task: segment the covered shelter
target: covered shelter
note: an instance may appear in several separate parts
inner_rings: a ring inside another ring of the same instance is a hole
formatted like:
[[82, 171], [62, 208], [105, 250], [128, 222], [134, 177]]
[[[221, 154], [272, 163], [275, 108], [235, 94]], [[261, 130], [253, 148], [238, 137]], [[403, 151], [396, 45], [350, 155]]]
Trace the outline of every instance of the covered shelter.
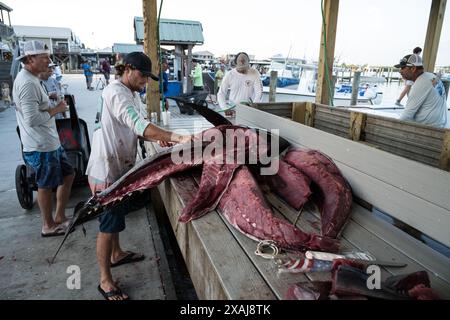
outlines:
[[[173, 64], [173, 70], [174, 80], [180, 82], [189, 75], [192, 68], [192, 50], [195, 45], [202, 45], [204, 41], [202, 24], [197, 21], [180, 20], [170, 19], [160, 19], [159, 30], [159, 40], [161, 46], [174, 46], [175, 48]], [[135, 17], [134, 20], [135, 38], [136, 44], [144, 44], [144, 21], [142, 17]], [[190, 91], [190, 87], [187, 81], [184, 85], [184, 90]]]

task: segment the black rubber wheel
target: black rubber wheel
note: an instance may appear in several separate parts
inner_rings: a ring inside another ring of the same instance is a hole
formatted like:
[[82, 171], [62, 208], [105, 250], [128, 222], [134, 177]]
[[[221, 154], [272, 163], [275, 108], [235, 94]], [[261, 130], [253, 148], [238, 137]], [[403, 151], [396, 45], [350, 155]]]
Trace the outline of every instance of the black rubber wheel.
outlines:
[[27, 210], [31, 210], [33, 207], [33, 191], [30, 187], [28, 183], [26, 165], [19, 165], [16, 169], [15, 176], [16, 190], [18, 199], [21, 207]]

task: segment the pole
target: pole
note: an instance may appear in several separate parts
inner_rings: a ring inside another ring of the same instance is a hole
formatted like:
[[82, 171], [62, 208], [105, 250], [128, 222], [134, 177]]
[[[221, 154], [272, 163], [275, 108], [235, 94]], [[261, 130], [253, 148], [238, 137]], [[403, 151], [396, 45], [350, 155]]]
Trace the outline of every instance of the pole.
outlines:
[[[148, 55], [152, 62], [153, 73], [158, 75], [159, 71], [154, 71], [158, 68], [157, 39], [157, 0], [143, 0], [143, 13], [144, 35], [144, 52]], [[147, 118], [149, 119], [152, 112], [157, 112], [157, 120], [160, 121], [160, 104], [159, 83], [151, 80], [147, 85], [146, 93], [147, 107]]]
[[359, 87], [361, 75], [361, 71], [355, 71], [354, 76], [352, 90], [351, 104], [352, 106], [357, 104], [357, 100], [358, 96]]
[[270, 74], [270, 87], [269, 98], [269, 102], [272, 103], [276, 102], [276, 97], [277, 79], [277, 71], [272, 70]]

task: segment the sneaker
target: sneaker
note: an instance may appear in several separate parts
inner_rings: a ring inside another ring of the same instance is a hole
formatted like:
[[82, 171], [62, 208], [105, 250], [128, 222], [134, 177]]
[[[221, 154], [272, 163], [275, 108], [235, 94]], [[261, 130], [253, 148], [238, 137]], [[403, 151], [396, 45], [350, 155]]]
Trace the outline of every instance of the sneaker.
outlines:
[[404, 106], [398, 101], [397, 102], [396, 100], [395, 105], [402, 107]]

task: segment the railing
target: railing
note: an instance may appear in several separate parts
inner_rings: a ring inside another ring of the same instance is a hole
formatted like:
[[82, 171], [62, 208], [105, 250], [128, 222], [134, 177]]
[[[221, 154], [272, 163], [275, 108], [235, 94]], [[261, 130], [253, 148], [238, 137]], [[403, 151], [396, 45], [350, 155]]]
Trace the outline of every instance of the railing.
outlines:
[[13, 35], [14, 34], [14, 30], [13, 28], [6, 25], [2, 23], [0, 23], [0, 37], [9, 37]]
[[54, 46], [53, 49], [53, 53], [56, 54], [69, 54], [69, 51], [67, 46]]

